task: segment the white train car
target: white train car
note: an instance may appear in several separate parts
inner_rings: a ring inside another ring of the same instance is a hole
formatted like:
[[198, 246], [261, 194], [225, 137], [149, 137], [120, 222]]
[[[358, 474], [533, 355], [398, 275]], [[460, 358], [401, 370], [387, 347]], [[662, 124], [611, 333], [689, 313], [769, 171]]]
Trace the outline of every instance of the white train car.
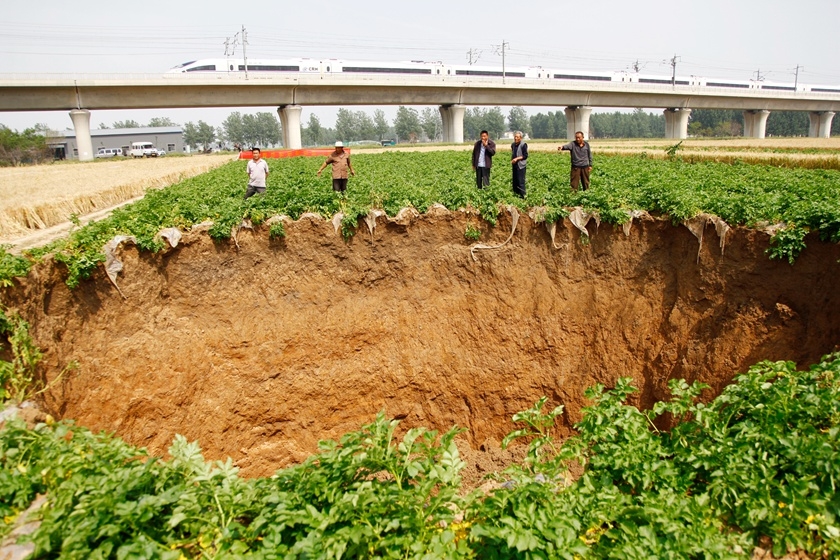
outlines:
[[[253, 73], [314, 74], [402, 75], [435, 78], [501, 78], [503, 74], [501, 66], [451, 65], [438, 61], [405, 61], [401, 62], [355, 61], [335, 59], [295, 58], [291, 59], [251, 59], [247, 61], [247, 71]], [[551, 69], [538, 66], [513, 66], [505, 68], [504, 77], [512, 79], [535, 79], [577, 82], [610, 82], [647, 84], [668, 86], [672, 85], [733, 90], [757, 90], [840, 94], [840, 86], [826, 86], [750, 80], [719, 79], [696, 76], [678, 76], [672, 80], [669, 76], [644, 74], [626, 71], [596, 71]], [[225, 58], [195, 60], [183, 63], [169, 70], [166, 74], [237, 74], [246, 72], [245, 62], [241, 59], [229, 57]]]

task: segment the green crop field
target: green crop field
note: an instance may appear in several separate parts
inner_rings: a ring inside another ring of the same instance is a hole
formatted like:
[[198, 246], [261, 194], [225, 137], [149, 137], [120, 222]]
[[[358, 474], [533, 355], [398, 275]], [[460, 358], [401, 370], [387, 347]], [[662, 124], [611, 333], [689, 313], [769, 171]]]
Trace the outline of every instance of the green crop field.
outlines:
[[[527, 442], [526, 459], [498, 475], [494, 491], [465, 493], [459, 474], [463, 465], [454, 442], [458, 428], [441, 435], [416, 428], [396, 438], [396, 422], [381, 414], [371, 423], [337, 441], [321, 442], [319, 453], [266, 479], [242, 479], [231, 462], [206, 462], [197, 444], [176, 437], [165, 461], [107, 435], [92, 433], [65, 420], [28, 427], [17, 421], [6, 422], [0, 433], [0, 537], [7, 535], [37, 494], [47, 494], [41, 525], [31, 536], [37, 558], [219, 558], [480, 558], [484, 559], [685, 558], [749, 558], [753, 546], [770, 542], [775, 556], [798, 550], [826, 559], [840, 554], [840, 354], [833, 354], [804, 372], [789, 362], [761, 362], [739, 377], [708, 405], [696, 402], [703, 385], [671, 381], [672, 399], [643, 412], [625, 402], [635, 390], [624, 378], [611, 391], [597, 385], [586, 392], [590, 402], [570, 439], [557, 441], [554, 421], [563, 409], [543, 410], [545, 399], [513, 417], [515, 428], [505, 440]], [[102, 246], [115, 234], [135, 235], [142, 250], [160, 250], [159, 229], [214, 221], [210, 235], [223, 240], [243, 218], [259, 225], [273, 215], [344, 214], [342, 233], [353, 236], [360, 217], [377, 208], [393, 215], [406, 205], [424, 211], [436, 202], [451, 209], [472, 206], [493, 223], [504, 205], [545, 208], [546, 219], [557, 220], [575, 206], [599, 212], [603, 220], [621, 224], [633, 209], [669, 215], [676, 223], [704, 211], [745, 227], [782, 223], [769, 257], [795, 260], [807, 231], [819, 231], [824, 240], [840, 241], [840, 171], [611, 156], [596, 157], [592, 190], [575, 194], [568, 189], [568, 156], [534, 152], [529, 161], [527, 199], [513, 197], [504, 155], [497, 156], [491, 188], [476, 191], [466, 152], [357, 154], [352, 157], [358, 173], [344, 198], [331, 191], [329, 177], [315, 178], [320, 159], [272, 160], [267, 195], [243, 201], [246, 162], [236, 162], [156, 192], [44, 249], [17, 257], [0, 250], [0, 286], [25, 273], [33, 260], [50, 251], [68, 267], [68, 284], [74, 286], [103, 262]], [[11, 362], [0, 361], [3, 399], [20, 400], [36, 387], [35, 366], [40, 358], [22, 318], [0, 312], [0, 332], [9, 341]], [[675, 421], [670, 432], [655, 428], [662, 414]], [[284, 235], [282, 223], [271, 226], [269, 235]]]
[[[470, 206], [480, 211], [483, 218], [494, 224], [503, 205], [512, 204], [524, 209], [537, 206], [546, 208], [545, 218], [552, 221], [567, 215], [570, 207], [579, 206], [596, 212], [608, 223], [621, 223], [628, 220], [628, 211], [640, 210], [667, 215], [676, 223], [702, 212], [717, 215], [731, 225], [755, 226], [783, 224], [774, 236], [770, 256], [793, 261], [804, 247], [803, 238], [808, 231], [819, 231], [824, 240], [840, 241], [840, 171], [817, 169], [782, 168], [760, 165], [650, 159], [643, 156], [597, 156], [590, 191], [575, 193], [568, 188], [568, 155], [534, 152], [529, 159], [527, 199], [515, 198], [509, 186], [510, 172], [503, 153], [496, 157], [490, 189], [476, 190], [467, 152], [444, 151], [352, 155], [359, 176], [351, 179], [346, 198], [332, 192], [329, 176], [315, 177], [321, 158], [295, 158], [270, 161], [271, 171], [266, 196], [243, 200], [246, 181], [245, 162], [240, 160], [159, 191], [149, 192], [143, 200], [114, 212], [110, 218], [76, 230], [68, 239], [27, 255], [30, 259], [51, 251], [69, 267], [68, 283], [73, 287], [103, 261], [102, 246], [116, 234], [135, 235], [142, 249], [157, 250], [163, 246], [157, 234], [164, 226], [185, 228], [208, 219], [215, 222], [209, 234], [216, 238], [229, 238], [232, 227], [246, 218], [257, 224], [276, 214], [296, 218], [306, 211], [330, 217], [337, 212], [344, 213], [343, 234], [352, 235], [360, 218], [371, 209], [382, 209], [392, 216], [408, 205], [422, 212], [436, 202], [454, 210]], [[28, 259], [4, 254], [0, 254], [0, 284], [27, 268]], [[282, 234], [282, 224], [272, 228], [272, 234]]]
[[[198, 445], [176, 436], [167, 461], [148, 457], [145, 452], [104, 434], [96, 435], [69, 422], [47, 423], [28, 429], [21, 421], [8, 422], [0, 433], [0, 535], [6, 532], [39, 493], [49, 497], [41, 526], [32, 536], [36, 558], [182, 559], [187, 558], [423, 558], [542, 559], [569, 558], [747, 558], [761, 538], [772, 538], [774, 555], [801, 549], [824, 559], [840, 554], [840, 495], [835, 488], [840, 477], [840, 355], [832, 355], [803, 373], [791, 363], [761, 363], [739, 378], [708, 406], [694, 402], [703, 385], [671, 381], [672, 399], [644, 412], [624, 403], [634, 389], [625, 378], [609, 391], [598, 385], [586, 392], [593, 405], [585, 409], [576, 435], [561, 444], [553, 437], [554, 419], [563, 410], [543, 411], [544, 399], [513, 418], [519, 426], [505, 441], [521, 438], [529, 442], [526, 459], [498, 476], [499, 485], [493, 492], [462, 494], [459, 472], [463, 465], [453, 440], [457, 428], [442, 435], [413, 428], [400, 439], [395, 437], [396, 423], [380, 415], [372, 423], [335, 441], [322, 442], [318, 454], [267, 479], [241, 479], [231, 461], [205, 462]], [[681, 420], [669, 433], [654, 428], [654, 420], [665, 412]], [[567, 475], [571, 463], [584, 467], [576, 481]]]

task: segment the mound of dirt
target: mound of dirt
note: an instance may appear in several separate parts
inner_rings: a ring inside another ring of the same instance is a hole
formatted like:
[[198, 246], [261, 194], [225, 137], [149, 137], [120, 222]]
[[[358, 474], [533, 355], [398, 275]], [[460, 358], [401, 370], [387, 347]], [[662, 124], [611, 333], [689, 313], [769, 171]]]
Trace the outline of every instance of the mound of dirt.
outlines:
[[511, 217], [505, 213], [495, 228], [466, 213], [438, 211], [398, 224], [381, 217], [372, 233], [362, 224], [355, 237], [345, 241], [329, 222], [310, 215], [287, 225], [284, 240], [270, 241], [266, 228], [241, 231], [235, 242], [215, 242], [202, 233], [187, 233], [179, 246], [157, 254], [141, 253], [131, 245], [120, 249], [124, 267], [118, 279], [124, 300], [102, 271], [73, 291], [67, 290], [60, 264], [39, 264], [22, 283], [4, 292], [4, 301], [31, 322], [33, 338], [45, 351], [44, 374], [51, 380], [73, 359], [80, 368], [61, 379], [45, 397], [49, 412], [109, 432], [163, 454], [176, 433], [199, 440], [208, 458], [232, 457], [247, 476], [267, 475], [314, 452], [319, 439], [335, 438], [372, 420], [378, 410], [403, 420], [402, 427], [423, 426], [444, 430], [454, 425], [465, 427], [464, 440], [471, 469], [478, 475], [504, 462], [497, 444], [512, 427], [511, 416], [547, 394], [550, 407], [565, 404], [562, 429], [568, 434], [586, 404], [583, 389], [596, 383], [612, 386], [618, 377], [630, 376], [640, 390], [634, 403], [644, 407], [667, 396], [667, 380], [677, 377], [710, 383], [709, 398], [720, 391], [739, 372], [761, 359], [792, 360], [806, 366], [834, 349], [840, 337], [840, 292], [836, 288], [840, 247], [808, 237], [808, 247], [793, 266], [767, 258], [768, 234], [732, 228], [723, 254], [713, 225], [708, 224], [698, 258], [698, 239], [688, 228], [660, 220], [637, 221], [626, 236], [622, 228], [588, 222], [588, 239], [568, 221], [558, 223], [553, 243], [546, 227], [523, 215], [510, 242], [498, 249], [472, 252], [464, 233], [468, 222], [483, 230], [481, 244], [499, 244], [510, 235]]

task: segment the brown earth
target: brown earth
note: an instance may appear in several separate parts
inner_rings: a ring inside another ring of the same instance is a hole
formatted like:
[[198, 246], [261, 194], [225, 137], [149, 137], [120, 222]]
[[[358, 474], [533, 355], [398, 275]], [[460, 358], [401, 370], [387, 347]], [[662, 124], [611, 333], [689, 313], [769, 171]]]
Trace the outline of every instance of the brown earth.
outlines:
[[346, 242], [328, 221], [307, 217], [287, 223], [285, 240], [269, 241], [267, 229], [240, 232], [236, 242], [214, 242], [204, 233], [189, 233], [178, 247], [157, 254], [141, 253], [131, 245], [120, 252], [126, 267], [118, 279], [125, 300], [101, 271], [72, 292], [64, 284], [64, 271], [50, 261], [37, 265], [26, 280], [3, 293], [3, 300], [32, 323], [32, 334], [45, 353], [44, 372], [50, 380], [73, 359], [80, 368], [62, 378], [46, 396], [48, 411], [96, 430], [112, 431], [131, 442], [163, 454], [177, 432], [200, 442], [208, 458], [232, 457], [245, 475], [260, 476], [312, 454], [319, 439], [335, 438], [372, 420], [378, 410], [403, 420], [403, 426], [466, 427], [463, 442], [477, 452], [467, 452], [470, 468], [479, 472], [504, 462], [497, 444], [512, 427], [511, 416], [547, 394], [550, 406], [565, 404], [562, 432], [580, 419], [584, 388], [598, 382], [610, 386], [621, 376], [631, 376], [640, 390], [634, 403], [645, 407], [667, 395], [666, 380], [679, 377], [710, 383], [706, 398], [716, 394], [737, 374], [761, 359], [792, 360], [805, 367], [834, 349], [840, 340], [840, 292], [836, 287], [840, 246], [807, 237], [808, 247], [793, 266], [765, 256], [768, 234], [739, 228], [730, 230], [723, 255], [713, 226], [707, 226], [698, 261], [698, 241], [687, 228], [662, 220], [635, 221], [629, 237], [618, 227], [590, 223], [588, 243], [568, 221], [558, 224], [555, 249], [544, 225], [523, 216], [510, 243], [499, 249], [476, 252], [475, 262], [464, 234], [467, 222], [482, 228], [484, 243], [499, 243], [510, 235], [511, 219], [506, 213], [493, 228], [469, 213], [441, 211], [425, 215], [404, 226], [381, 219], [372, 235], [363, 227]]

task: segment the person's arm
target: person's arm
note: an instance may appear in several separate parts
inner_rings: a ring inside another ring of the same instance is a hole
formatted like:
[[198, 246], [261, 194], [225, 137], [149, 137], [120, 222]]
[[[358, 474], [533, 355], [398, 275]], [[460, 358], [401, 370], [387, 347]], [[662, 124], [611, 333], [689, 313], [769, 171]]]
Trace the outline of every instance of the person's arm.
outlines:
[[327, 158], [319, 169], [316, 174], [318, 176], [320, 176], [322, 171], [323, 171], [330, 162], [330, 158]]
[[488, 139], [488, 143], [485, 147], [485, 154], [490, 156], [491, 157], [495, 155], [496, 151], [496, 146], [494, 141]]
[[592, 168], [593, 161], [591, 147], [587, 143], [587, 150], [589, 158], [588, 166], [590, 171]]
[[352, 176], [354, 176], [356, 175], [355, 170], [354, 170], [349, 157], [347, 159], [348, 168]]
[[528, 147], [527, 143], [522, 142], [522, 160], [527, 160], [528, 158]]
[[264, 166], [266, 179], [268, 178], [270, 171], [268, 164], [263, 160], [262, 159]]
[[562, 145], [558, 147], [558, 151], [571, 151], [571, 145], [570, 143], [568, 144]]

